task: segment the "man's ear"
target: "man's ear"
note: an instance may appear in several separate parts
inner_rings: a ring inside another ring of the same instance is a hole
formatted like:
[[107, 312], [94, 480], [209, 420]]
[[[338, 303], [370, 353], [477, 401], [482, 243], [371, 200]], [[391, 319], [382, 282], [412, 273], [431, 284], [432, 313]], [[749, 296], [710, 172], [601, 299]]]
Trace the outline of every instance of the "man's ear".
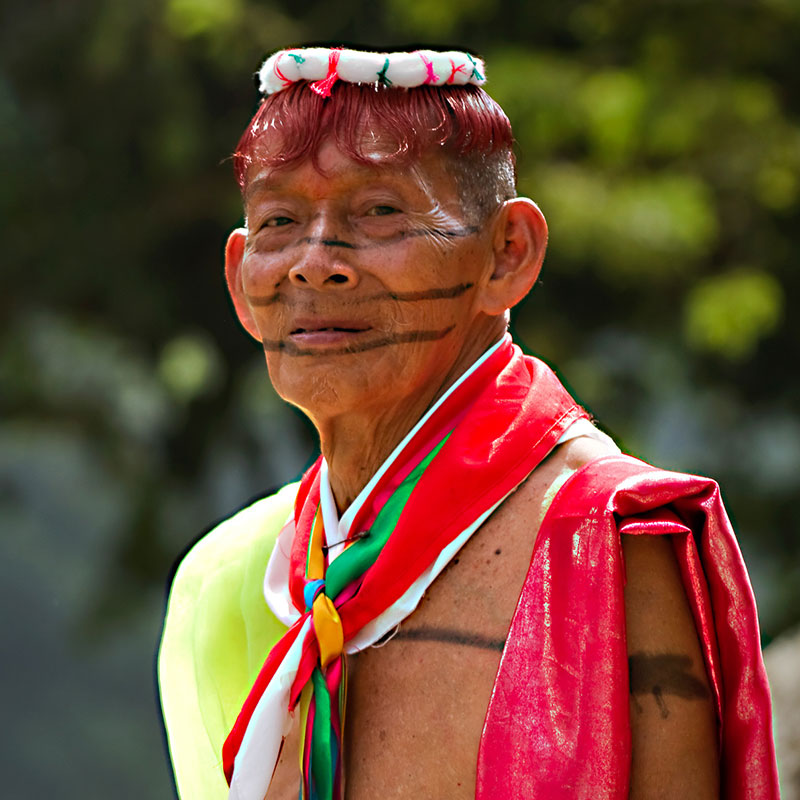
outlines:
[[242, 279], [242, 266], [247, 235], [247, 228], [236, 228], [228, 237], [225, 250], [225, 275], [228, 288], [238, 319], [243, 326], [256, 340], [261, 341], [261, 336], [256, 325], [249, 305], [245, 296]]
[[484, 289], [484, 312], [491, 315], [497, 315], [514, 306], [530, 291], [539, 275], [545, 253], [548, 233], [546, 220], [536, 204], [528, 198], [514, 198], [504, 203], [494, 221], [493, 231], [494, 270]]

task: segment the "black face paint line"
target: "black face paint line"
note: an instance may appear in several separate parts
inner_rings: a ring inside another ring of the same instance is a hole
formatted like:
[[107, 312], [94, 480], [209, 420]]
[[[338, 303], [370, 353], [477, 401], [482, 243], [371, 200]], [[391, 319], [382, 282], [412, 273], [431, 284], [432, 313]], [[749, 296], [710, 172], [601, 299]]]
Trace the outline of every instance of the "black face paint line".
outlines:
[[429, 627], [423, 627], [408, 629], [401, 627], [392, 639], [399, 640], [452, 644], [497, 652], [502, 652], [505, 646], [505, 640], [492, 638], [459, 630]]
[[361, 249], [356, 245], [342, 240], [334, 239], [329, 239], [318, 237], [302, 237], [294, 246], [299, 246], [304, 244], [317, 245], [317, 244], [331, 248], [339, 248], [352, 250]]
[[[708, 690], [701, 680], [691, 673], [692, 661], [690, 657], [685, 655], [665, 653], [634, 653], [629, 658], [629, 678], [630, 692], [634, 699], [638, 696], [652, 694], [659, 708], [662, 718], [666, 719], [670, 715], [664, 696], [670, 695], [689, 700], [702, 700], [710, 698]], [[637, 709], [641, 711], [638, 701]]]
[[360, 353], [379, 348], [397, 345], [419, 342], [434, 341], [444, 338], [453, 330], [454, 325], [440, 330], [430, 330], [412, 331], [400, 334], [387, 335], [339, 348], [303, 348], [291, 341], [279, 340], [263, 340], [262, 344], [265, 352], [279, 352], [291, 356], [317, 356], [348, 355]]
[[[347, 298], [347, 306], [389, 300], [400, 302], [414, 302], [445, 299], [456, 299], [474, 287], [474, 283], [468, 282], [459, 284], [453, 286], [406, 292], [383, 292], [359, 298]], [[248, 296], [247, 301], [254, 307], [266, 307], [276, 303], [286, 303], [285, 297], [281, 293], [277, 292], [269, 296]]]
[[461, 296], [470, 289], [474, 287], [474, 283], [468, 282], [448, 287], [436, 288], [424, 290], [405, 292], [388, 292], [375, 295], [367, 300], [373, 301], [385, 299], [389, 299], [402, 302], [414, 302], [430, 300], [447, 299], [453, 299]]
[[284, 302], [284, 298], [280, 293], [276, 292], [275, 294], [268, 296], [247, 296], [248, 303], [253, 307], [258, 307], [260, 308], [267, 307], [276, 303], [280, 303]]
[[315, 237], [303, 237], [293, 242], [274, 249], [274, 253], [282, 253], [306, 245], [319, 245], [325, 247], [352, 250], [370, 250], [393, 246], [409, 238], [426, 237], [437, 237], [445, 239], [454, 239], [465, 238], [477, 234], [482, 229], [478, 226], [463, 226], [465, 227], [444, 229], [423, 227], [400, 232], [385, 239], [371, 242], [358, 244], [333, 238]]

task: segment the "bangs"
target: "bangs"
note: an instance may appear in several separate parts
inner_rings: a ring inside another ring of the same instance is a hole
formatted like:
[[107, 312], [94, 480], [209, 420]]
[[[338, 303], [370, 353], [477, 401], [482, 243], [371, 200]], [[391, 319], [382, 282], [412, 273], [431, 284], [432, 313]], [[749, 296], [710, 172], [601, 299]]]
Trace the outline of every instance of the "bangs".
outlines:
[[438, 146], [450, 155], [489, 155], [502, 151], [511, 152], [513, 136], [509, 121], [502, 109], [484, 90], [476, 86], [423, 86], [410, 89], [392, 88], [377, 84], [356, 84], [339, 81], [333, 88], [330, 98], [325, 99], [309, 89], [307, 81], [302, 81], [265, 98], [242, 137], [233, 155], [235, 175], [240, 188], [244, 189], [248, 167], [255, 162], [269, 167], [292, 166], [309, 158], [314, 162], [324, 140], [332, 139], [341, 151], [357, 162], [374, 164], [377, 144], [384, 159], [411, 161]]

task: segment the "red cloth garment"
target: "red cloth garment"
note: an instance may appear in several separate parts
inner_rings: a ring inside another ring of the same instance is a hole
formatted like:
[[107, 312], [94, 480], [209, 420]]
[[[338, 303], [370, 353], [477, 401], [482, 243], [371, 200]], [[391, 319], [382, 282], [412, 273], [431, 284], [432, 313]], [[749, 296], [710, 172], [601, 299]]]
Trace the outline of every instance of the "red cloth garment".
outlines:
[[744, 564], [714, 480], [663, 471], [626, 456], [608, 456], [594, 460], [575, 473], [556, 495], [541, 525], [529, 570], [512, 621], [486, 716], [477, 765], [477, 800], [627, 799], [631, 758], [628, 672], [623, 588], [625, 576], [620, 534], [670, 534], [697, 629], [719, 720], [721, 795], [726, 800], [770, 800], [780, 797], [771, 727], [771, 703], [761, 654], [755, 604]]

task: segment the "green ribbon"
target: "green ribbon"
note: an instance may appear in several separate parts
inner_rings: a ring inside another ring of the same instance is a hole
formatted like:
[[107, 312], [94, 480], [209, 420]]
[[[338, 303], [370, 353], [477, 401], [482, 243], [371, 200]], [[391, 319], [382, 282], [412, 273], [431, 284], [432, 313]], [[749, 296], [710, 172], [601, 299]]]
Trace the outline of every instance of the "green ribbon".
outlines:
[[[411, 494], [430, 463], [444, 445], [451, 433], [450, 431], [402, 482], [382, 507], [370, 528], [370, 535], [356, 541], [328, 566], [325, 577], [325, 590], [328, 597], [335, 598], [374, 563], [394, 530]], [[311, 675], [314, 698], [314, 715], [311, 740], [309, 800], [333, 800], [333, 792], [338, 760], [342, 757], [340, 747], [332, 727], [331, 698], [326, 679], [318, 665]], [[340, 719], [343, 718], [344, 700], [343, 678], [338, 701], [340, 705]]]
[[326, 594], [334, 599], [351, 583], [362, 574], [375, 562], [397, 524], [412, 492], [425, 470], [444, 445], [450, 435], [449, 432], [442, 440], [405, 479], [386, 502], [376, 517], [370, 529], [370, 535], [356, 541], [332, 562], [326, 570]]
[[330, 800], [333, 796], [333, 787], [337, 756], [337, 746], [331, 722], [331, 699], [325, 679], [320, 669], [316, 667], [312, 674], [315, 708], [312, 733], [311, 750], [311, 773], [313, 781], [312, 797], [316, 796], [324, 800]]

